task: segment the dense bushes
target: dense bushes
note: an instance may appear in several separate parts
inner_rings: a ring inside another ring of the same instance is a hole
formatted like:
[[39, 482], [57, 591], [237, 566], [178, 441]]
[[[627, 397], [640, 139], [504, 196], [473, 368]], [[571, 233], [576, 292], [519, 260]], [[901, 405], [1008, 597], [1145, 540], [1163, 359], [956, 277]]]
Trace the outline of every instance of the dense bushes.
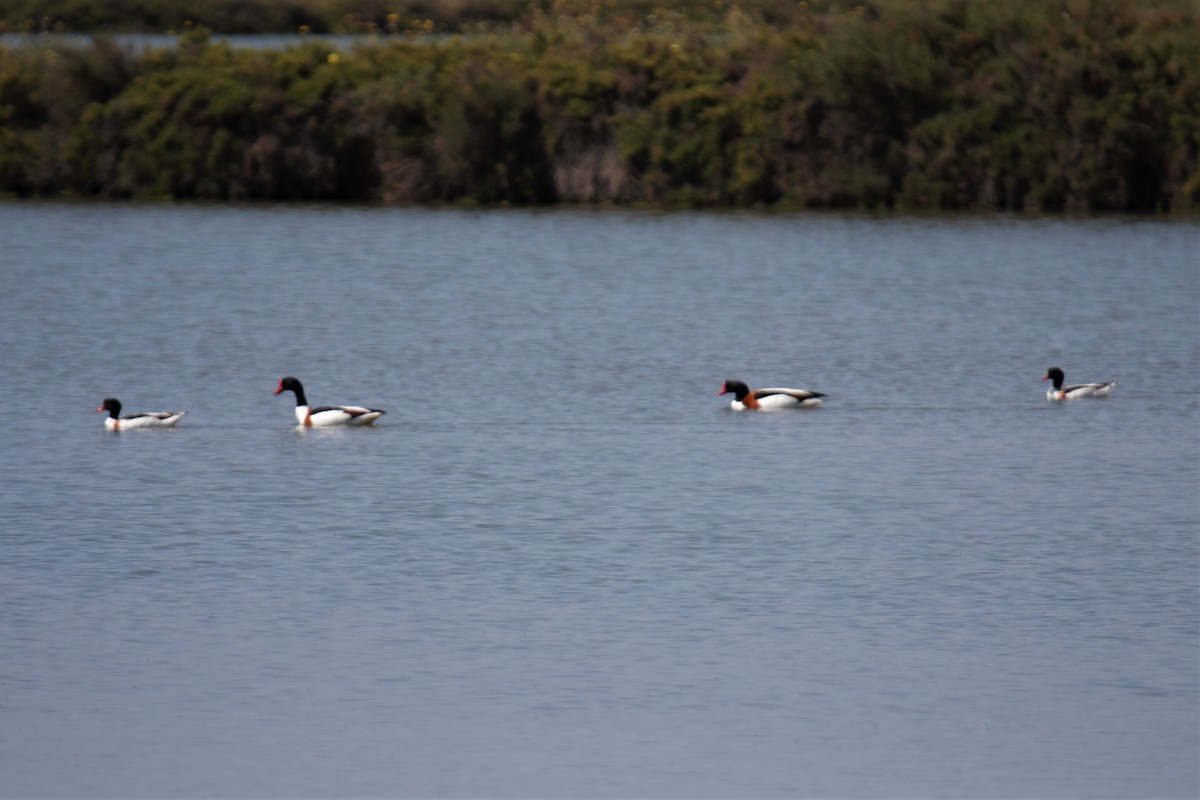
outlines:
[[708, 16], [609, 2], [545, 12], [529, 5], [522, 23], [477, 28], [469, 35], [382, 39], [343, 51], [316, 39], [281, 50], [238, 50], [193, 30], [174, 48], [131, 53], [100, 37], [89, 47], [16, 45], [0, 50], [0, 191], [12, 194], [292, 199], [333, 198], [387, 202], [576, 203], [1116, 210], [1200, 209], [1200, 18], [1190, 3], [1103, 0], [1015, 0], [1008, 2], [881, 0], [871, 5], [823, 7], [802, 2], [750, 12], [715, 0]]

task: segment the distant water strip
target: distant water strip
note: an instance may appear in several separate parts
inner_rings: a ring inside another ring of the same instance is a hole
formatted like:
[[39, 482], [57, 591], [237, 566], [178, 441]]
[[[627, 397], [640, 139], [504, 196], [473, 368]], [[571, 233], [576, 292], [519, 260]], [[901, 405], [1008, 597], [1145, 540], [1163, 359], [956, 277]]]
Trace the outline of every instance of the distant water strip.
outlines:
[[[98, 38], [108, 38], [124, 49], [134, 52], [177, 47], [180, 36], [167, 34], [131, 33], [97, 34], [85, 33], [2, 33], [0, 37], [0, 46], [9, 48], [26, 47], [88, 47]], [[225, 42], [235, 49], [279, 50], [310, 43], [319, 42], [347, 50], [360, 45], [415, 41], [409, 37], [360, 34], [296, 34], [212, 34], [208, 40], [214, 43]]]

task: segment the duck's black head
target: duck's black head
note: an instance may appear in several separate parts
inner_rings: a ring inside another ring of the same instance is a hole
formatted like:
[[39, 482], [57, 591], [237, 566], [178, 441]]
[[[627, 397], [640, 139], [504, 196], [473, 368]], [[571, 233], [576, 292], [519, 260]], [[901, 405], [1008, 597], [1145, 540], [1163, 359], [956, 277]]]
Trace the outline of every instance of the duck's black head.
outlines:
[[281, 379], [273, 394], [277, 395], [287, 391], [291, 391], [295, 394], [296, 400], [298, 405], [307, 405], [303, 387], [299, 380], [291, 376], [286, 376]]
[[1055, 389], [1061, 389], [1064, 378], [1064, 373], [1059, 367], [1051, 367], [1041, 379], [1042, 380], [1052, 380]]
[[281, 379], [273, 393], [277, 395], [285, 391], [302, 392], [303, 390], [301, 383], [295, 378], [290, 376], [286, 376]]
[[122, 407], [121, 403], [117, 398], [109, 397], [104, 399], [100, 407], [96, 409], [96, 413], [108, 412], [111, 418], [118, 418]]
[[737, 400], [742, 401], [749, 393], [749, 388], [744, 382], [737, 380], [726, 380], [723, 384], [721, 391], [717, 392], [719, 396], [730, 392], [734, 393]]

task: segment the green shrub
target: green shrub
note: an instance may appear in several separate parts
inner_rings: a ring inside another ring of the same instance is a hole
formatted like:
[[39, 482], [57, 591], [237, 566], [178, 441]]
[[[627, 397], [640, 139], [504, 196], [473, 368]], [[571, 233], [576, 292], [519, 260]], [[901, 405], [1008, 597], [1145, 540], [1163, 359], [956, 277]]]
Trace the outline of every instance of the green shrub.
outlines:
[[[29, 43], [0, 48], [0, 193], [21, 195], [146, 196], [541, 204], [559, 202], [724, 206], [1170, 211], [1200, 208], [1200, 16], [1193, 5], [1172, 0], [1135, 4], [1106, 0], [921, 1], [712, 3], [465, 0], [457, 7], [348, 0], [307, 6], [296, 0], [272, 6], [291, 21], [321, 9], [328, 28], [352, 18], [404, 34], [339, 49], [327, 40], [307, 39], [281, 50], [234, 49], [193, 24], [172, 48], [132, 52], [101, 36], [87, 46]], [[0, 0], [0, 12], [49, 15], [49, 0]], [[437, 10], [475, 28], [469, 35], [426, 36], [451, 24], [418, 16]], [[180, 7], [163, 0], [141, 0], [145, 19], [177, 19]], [[212, 2], [194, 8], [233, 15], [235, 5]], [[85, 0], [74, 0], [78, 16], [102, 14]]]

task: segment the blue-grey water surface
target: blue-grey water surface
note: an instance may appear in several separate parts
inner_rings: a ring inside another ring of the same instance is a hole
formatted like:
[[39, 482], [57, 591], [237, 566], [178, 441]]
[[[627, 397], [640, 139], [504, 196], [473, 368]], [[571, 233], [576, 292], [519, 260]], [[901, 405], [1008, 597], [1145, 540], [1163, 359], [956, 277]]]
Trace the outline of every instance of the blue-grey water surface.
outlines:
[[[0, 792], [2, 797], [1194, 797], [1200, 794], [1200, 264], [1195, 221], [387, 209], [327, 206], [88, 205], [0, 203], [0, 342], [6, 427], [0, 509]], [[314, 403], [359, 403], [389, 410], [374, 430], [297, 430], [289, 397], [271, 394], [283, 374], [299, 376]], [[816, 411], [736, 415], [716, 392], [726, 378], [827, 392]], [[131, 411], [188, 409], [178, 429], [107, 434], [94, 408], [113, 394]], [[1052, 404], [1039, 377], [1055, 364], [1073, 381], [1118, 380], [1111, 399]]]
[[[361, 46], [369, 46], [400, 42], [440, 41], [443, 36], [430, 34], [412, 35], [283, 33], [249, 34], [228, 34], [209, 32], [205, 37], [206, 41], [227, 45], [234, 49], [278, 50], [310, 44], [323, 44], [333, 49], [345, 51]], [[120, 32], [106, 34], [38, 32], [0, 32], [0, 47], [15, 48], [34, 48], [89, 47], [101, 38], [131, 53], [138, 53], [154, 49], [170, 49], [176, 47], [182, 38], [179, 34], [164, 34]]]

